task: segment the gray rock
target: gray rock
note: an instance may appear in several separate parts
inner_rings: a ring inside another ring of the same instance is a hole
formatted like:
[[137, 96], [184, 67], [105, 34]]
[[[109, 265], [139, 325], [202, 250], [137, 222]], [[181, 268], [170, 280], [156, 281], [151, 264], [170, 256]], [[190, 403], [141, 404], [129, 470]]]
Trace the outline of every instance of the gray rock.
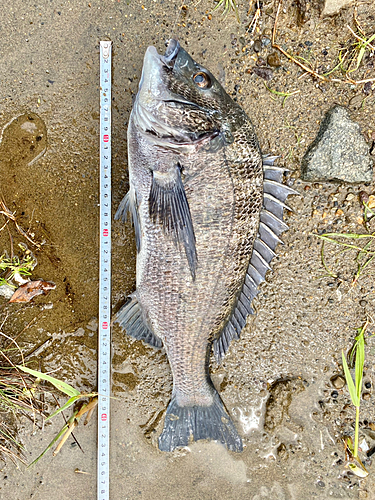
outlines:
[[15, 288], [13, 288], [10, 286], [6, 284], [0, 286], [0, 296], [1, 296], [9, 300], [13, 295], [15, 290]]
[[334, 15], [338, 13], [341, 9], [350, 5], [354, 3], [354, 0], [326, 0], [325, 3], [323, 11], [323, 16], [326, 15]]
[[369, 147], [361, 133], [359, 125], [351, 120], [347, 108], [336, 106], [329, 110], [321, 124], [317, 137], [309, 147], [302, 160], [301, 167], [301, 178], [305, 181], [340, 181], [352, 183], [371, 183], [373, 173], [372, 160], [369, 154]]

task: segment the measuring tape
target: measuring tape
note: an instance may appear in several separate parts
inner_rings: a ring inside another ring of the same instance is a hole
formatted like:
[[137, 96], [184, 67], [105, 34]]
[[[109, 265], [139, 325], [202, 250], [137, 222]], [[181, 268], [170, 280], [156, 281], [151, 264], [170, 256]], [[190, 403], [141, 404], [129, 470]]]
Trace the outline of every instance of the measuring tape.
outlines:
[[111, 332], [110, 325], [111, 303], [111, 45], [112, 41], [100, 41], [100, 48], [100, 252], [99, 275], [99, 296], [98, 361], [98, 443], [97, 466], [97, 500], [109, 500], [109, 448], [110, 426], [110, 401], [111, 379]]

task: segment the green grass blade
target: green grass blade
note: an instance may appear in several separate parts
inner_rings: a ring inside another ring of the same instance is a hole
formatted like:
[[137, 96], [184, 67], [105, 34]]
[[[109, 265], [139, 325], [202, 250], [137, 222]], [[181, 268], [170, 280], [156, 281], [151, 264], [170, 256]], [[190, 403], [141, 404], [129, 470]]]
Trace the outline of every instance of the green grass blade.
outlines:
[[78, 410], [76, 410], [71, 417], [68, 422], [64, 424], [64, 425], [60, 431], [49, 444], [45, 449], [28, 467], [29, 468], [31, 467], [39, 461], [47, 452], [60, 438], [67, 430], [70, 422], [74, 419], [78, 412]]
[[17, 368], [36, 377], [36, 378], [40, 378], [47, 381], [51, 383], [58, 389], [70, 397], [77, 396], [81, 393], [68, 384], [39, 371], [36, 371], [24, 366], [17, 366]]
[[69, 399], [63, 406], [59, 408], [53, 413], [46, 418], [46, 421], [50, 420], [52, 418], [61, 412], [67, 409], [72, 405], [79, 399], [87, 396], [81, 395], [77, 395], [79, 396], [74, 396]]
[[352, 239], [372, 238], [375, 238], [375, 235], [371, 234], [348, 233], [347, 233], [325, 233], [321, 235], [316, 235], [319, 237], [340, 237]]
[[356, 353], [355, 368], [355, 377], [356, 393], [359, 402], [361, 396], [363, 373], [365, 353], [365, 349], [364, 336], [363, 329], [361, 329], [359, 334], [357, 337]]
[[40, 455], [27, 467], [29, 468], [33, 466], [33, 465], [37, 463], [58, 440], [65, 432], [67, 430], [68, 424], [65, 424], [58, 434], [54, 437], [54, 438]]
[[360, 402], [356, 392], [356, 390], [347, 362], [343, 350], [342, 353], [342, 359], [344, 371], [345, 376], [349, 391], [352, 401], [355, 406], [359, 406]]

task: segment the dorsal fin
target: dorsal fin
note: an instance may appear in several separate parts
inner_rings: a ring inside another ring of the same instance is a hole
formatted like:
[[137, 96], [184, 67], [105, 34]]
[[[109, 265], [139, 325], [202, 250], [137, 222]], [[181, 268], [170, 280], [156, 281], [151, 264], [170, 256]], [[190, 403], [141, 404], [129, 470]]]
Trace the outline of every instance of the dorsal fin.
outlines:
[[282, 243], [278, 236], [289, 228], [283, 221], [283, 210], [290, 209], [284, 202], [289, 194], [298, 194], [295, 190], [281, 183], [284, 173], [287, 169], [274, 166], [274, 161], [279, 157], [263, 156], [264, 180], [263, 184], [264, 190], [263, 207], [260, 213], [260, 220], [258, 234], [254, 242], [252, 253], [243, 285], [238, 295], [232, 312], [220, 335], [213, 343], [214, 354], [219, 364], [227, 351], [232, 340], [240, 338], [240, 333], [246, 322], [247, 315], [255, 313], [250, 304], [257, 294], [259, 285], [265, 278], [267, 271], [271, 269], [270, 263], [275, 254], [274, 250], [278, 243]]

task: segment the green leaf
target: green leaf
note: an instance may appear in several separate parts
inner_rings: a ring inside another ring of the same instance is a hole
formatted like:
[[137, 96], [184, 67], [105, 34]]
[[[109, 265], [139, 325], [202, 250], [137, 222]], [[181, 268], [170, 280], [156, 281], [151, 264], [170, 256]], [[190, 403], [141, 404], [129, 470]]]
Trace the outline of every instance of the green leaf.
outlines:
[[356, 347], [355, 375], [356, 393], [359, 402], [360, 400], [362, 387], [363, 373], [365, 354], [365, 349], [364, 334], [363, 329], [360, 329], [360, 332], [356, 339], [357, 340]]
[[79, 394], [81, 395], [74, 396], [69, 399], [63, 406], [59, 408], [53, 413], [47, 417], [45, 421], [47, 421], [49, 420], [61, 412], [67, 409], [72, 405], [79, 399], [87, 396]]
[[51, 376], [39, 371], [36, 371], [24, 366], [17, 366], [17, 368], [36, 377], [47, 381], [51, 383], [58, 389], [70, 397], [79, 396], [80, 392], [68, 384], [52, 377]]
[[355, 406], [360, 406], [360, 401], [357, 395], [356, 390], [347, 362], [343, 350], [342, 353], [342, 359], [344, 371], [345, 376], [349, 391], [352, 401]]

